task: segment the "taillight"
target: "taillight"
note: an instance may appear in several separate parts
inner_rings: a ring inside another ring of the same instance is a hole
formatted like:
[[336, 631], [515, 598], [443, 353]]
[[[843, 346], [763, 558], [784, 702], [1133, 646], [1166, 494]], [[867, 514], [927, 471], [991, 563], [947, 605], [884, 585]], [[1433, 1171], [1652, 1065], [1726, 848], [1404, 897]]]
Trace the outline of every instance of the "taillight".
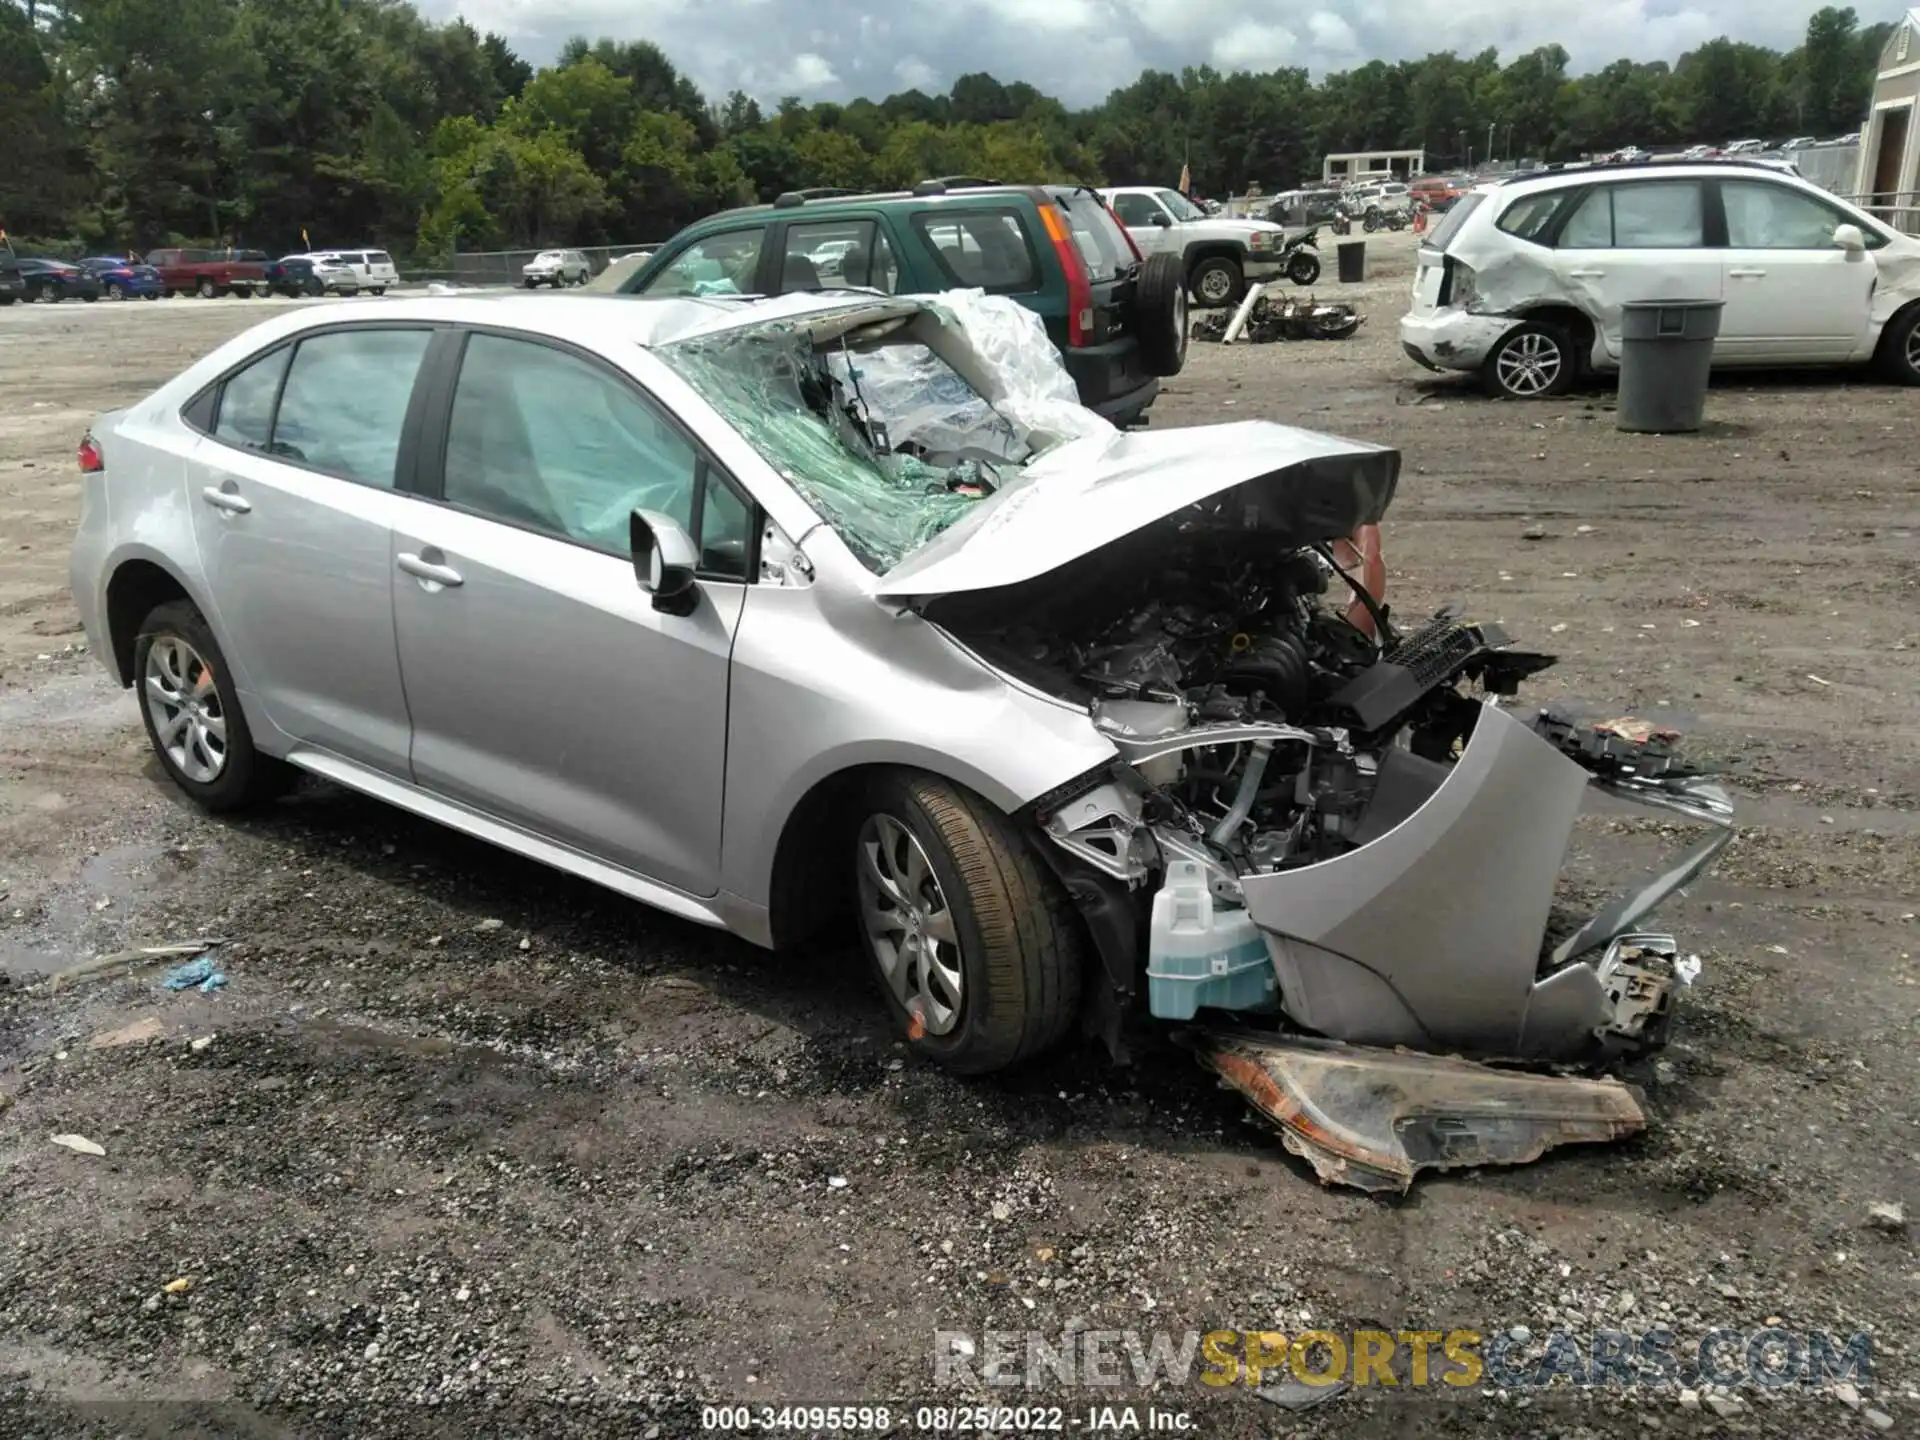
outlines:
[[1094, 315], [1091, 285], [1088, 272], [1056, 205], [1048, 204], [1040, 207], [1041, 217], [1067, 280], [1068, 294], [1068, 342], [1070, 346], [1082, 346], [1091, 342], [1094, 329]]
[[79, 466], [83, 473], [99, 473], [105, 470], [104, 457], [93, 436], [89, 432], [79, 444], [77, 454]]

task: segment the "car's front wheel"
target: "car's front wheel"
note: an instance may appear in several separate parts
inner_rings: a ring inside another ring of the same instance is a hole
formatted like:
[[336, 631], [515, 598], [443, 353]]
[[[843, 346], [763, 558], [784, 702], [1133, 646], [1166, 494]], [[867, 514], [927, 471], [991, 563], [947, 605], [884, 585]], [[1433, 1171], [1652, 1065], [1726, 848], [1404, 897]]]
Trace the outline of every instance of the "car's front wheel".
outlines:
[[1556, 326], [1534, 323], [1520, 325], [1503, 337], [1483, 363], [1482, 378], [1492, 394], [1518, 399], [1536, 399], [1561, 394], [1573, 384], [1577, 369], [1577, 356], [1569, 334]]
[[204, 617], [190, 601], [176, 600], [157, 606], [142, 623], [134, 647], [134, 675], [146, 731], [164, 770], [187, 795], [209, 811], [229, 811], [277, 797], [288, 789], [297, 774], [285, 763], [256, 750], [223, 655]]
[[1189, 285], [1196, 303], [1204, 307], [1219, 307], [1237, 303], [1244, 293], [1244, 273], [1238, 262], [1222, 255], [1200, 261], [1193, 269], [1189, 277]]
[[935, 776], [894, 770], [870, 787], [856, 832], [853, 857], [859, 917], [865, 944], [890, 1009], [914, 1050], [958, 1073], [983, 1073], [1007, 1068], [1040, 1054], [1062, 1038], [1077, 1013], [1081, 981], [1081, 932], [1066, 895], [1010, 823], [983, 800]]
[[1881, 369], [1888, 379], [1908, 386], [1920, 386], [1920, 306], [1914, 306], [1896, 317], [1884, 333], [1878, 355]]

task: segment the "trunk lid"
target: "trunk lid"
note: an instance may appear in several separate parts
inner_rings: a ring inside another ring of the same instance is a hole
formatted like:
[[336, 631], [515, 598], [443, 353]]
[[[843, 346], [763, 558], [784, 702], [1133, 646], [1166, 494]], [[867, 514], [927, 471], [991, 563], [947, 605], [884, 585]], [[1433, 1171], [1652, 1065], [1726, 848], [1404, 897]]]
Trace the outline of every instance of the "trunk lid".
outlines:
[[1001, 587], [1032, 579], [1194, 505], [1237, 488], [1246, 526], [1285, 535], [1295, 544], [1346, 537], [1363, 524], [1377, 523], [1390, 501], [1399, 475], [1399, 451], [1264, 421], [1245, 421], [1226, 425], [1090, 436], [1060, 445], [1025, 467], [1015, 479], [881, 577], [874, 589], [879, 596], [910, 599]]

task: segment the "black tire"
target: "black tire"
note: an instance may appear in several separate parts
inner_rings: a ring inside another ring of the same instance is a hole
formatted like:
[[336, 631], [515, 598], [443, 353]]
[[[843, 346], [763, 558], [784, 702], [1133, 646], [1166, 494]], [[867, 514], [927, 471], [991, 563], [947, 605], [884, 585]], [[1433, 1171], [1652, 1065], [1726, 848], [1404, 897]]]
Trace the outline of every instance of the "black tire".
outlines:
[[95, 303], [101, 298], [98, 290], [82, 292], [81, 297], [84, 303]]
[[376, 287], [369, 292], [376, 297], [383, 296], [386, 292], [384, 287]]
[[1311, 286], [1319, 279], [1323, 267], [1317, 253], [1303, 249], [1294, 251], [1287, 264], [1287, 276], [1295, 284], [1301, 286]]
[[1245, 294], [1244, 272], [1238, 261], [1230, 257], [1214, 256], [1200, 261], [1193, 267], [1187, 282], [1195, 305], [1206, 308], [1236, 305]]
[[1166, 378], [1180, 373], [1186, 360], [1189, 330], [1186, 285], [1180, 258], [1164, 252], [1149, 257], [1142, 267], [1135, 289], [1135, 328], [1148, 374]]
[[1898, 315], [1882, 334], [1877, 357], [1878, 366], [1884, 376], [1892, 382], [1909, 386], [1920, 386], [1920, 306], [1913, 306]]
[[217, 287], [210, 277], [202, 277], [195, 287], [197, 295], [203, 299], [211, 299], [216, 298], [218, 291]]
[[869, 828], [884, 818], [905, 829], [917, 843], [944, 898], [957, 943], [962, 992], [951, 1029], [940, 1035], [917, 1023], [884, 977], [876, 950], [861, 921], [861, 939], [891, 1014], [916, 1052], [958, 1074], [980, 1074], [1005, 1069], [1038, 1056], [1062, 1039], [1078, 1013], [1082, 978], [1082, 933], [1068, 897], [1009, 821], [980, 798], [935, 776], [901, 769], [885, 773], [869, 789], [855, 833], [854, 862], [857, 874], [867, 865]]
[[324, 297], [326, 293], [325, 283], [315, 276], [306, 281], [305, 292], [308, 296], [318, 298]]
[[1559, 326], [1529, 321], [1508, 332], [1487, 356], [1481, 367], [1481, 379], [1490, 393], [1499, 397], [1525, 400], [1546, 398], [1564, 393], [1574, 383], [1579, 367], [1579, 354], [1570, 334]]
[[[134, 646], [134, 685], [147, 735], [164, 770], [179, 788], [204, 809], [216, 813], [232, 811], [267, 802], [288, 791], [298, 774], [291, 766], [256, 750], [222, 652], [203, 616], [191, 601], [175, 599], [155, 607], [142, 622]], [[206, 781], [187, 774], [162, 743], [148, 695], [147, 679], [149, 662], [155, 643], [170, 639], [181, 641], [212, 671], [213, 688], [226, 734], [224, 760], [216, 775]]]

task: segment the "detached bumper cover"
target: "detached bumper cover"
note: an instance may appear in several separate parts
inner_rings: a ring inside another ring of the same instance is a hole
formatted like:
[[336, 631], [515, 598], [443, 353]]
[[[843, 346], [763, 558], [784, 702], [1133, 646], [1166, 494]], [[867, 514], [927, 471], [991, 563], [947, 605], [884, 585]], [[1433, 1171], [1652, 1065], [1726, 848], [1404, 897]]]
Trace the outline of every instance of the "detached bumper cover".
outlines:
[[[1634, 1047], [1634, 1014], [1651, 1023], [1645, 1044], [1658, 1043], [1668, 1005], [1639, 984], [1628, 1002], [1602, 972], [1610, 943], [1628, 937], [1645, 915], [1704, 870], [1731, 838], [1731, 804], [1718, 788], [1701, 780], [1632, 773], [1615, 765], [1596, 775], [1512, 713], [1487, 705], [1457, 763], [1440, 765], [1399, 750], [1388, 752], [1354, 850], [1319, 864], [1241, 879], [1246, 906], [1268, 942], [1285, 1012], [1301, 1027], [1347, 1043], [1574, 1061]], [[1545, 933], [1568, 841], [1590, 785], [1626, 799], [1711, 824], [1711, 831], [1647, 885], [1602, 910], [1543, 961]], [[1635, 966], [1649, 979], [1665, 975], [1667, 990], [1687, 983], [1687, 968], [1666, 938], [1639, 936]]]

